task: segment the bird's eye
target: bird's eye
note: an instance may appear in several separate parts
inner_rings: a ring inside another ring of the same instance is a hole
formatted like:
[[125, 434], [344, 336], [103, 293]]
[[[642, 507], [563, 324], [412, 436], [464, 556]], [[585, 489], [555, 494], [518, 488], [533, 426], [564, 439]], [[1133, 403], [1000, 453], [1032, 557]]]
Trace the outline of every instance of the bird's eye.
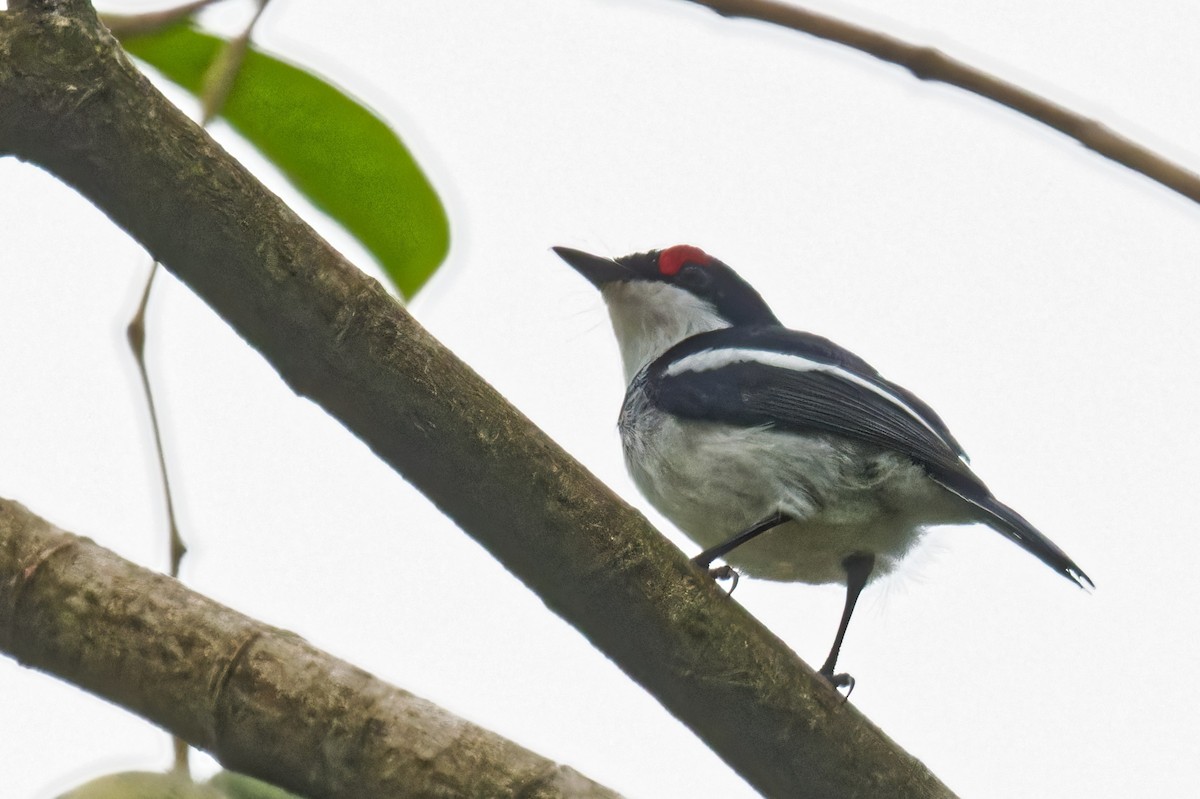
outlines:
[[711, 274], [710, 270], [696, 263], [688, 263], [681, 269], [676, 278], [676, 281], [683, 286], [693, 290], [703, 289], [709, 285], [711, 281]]

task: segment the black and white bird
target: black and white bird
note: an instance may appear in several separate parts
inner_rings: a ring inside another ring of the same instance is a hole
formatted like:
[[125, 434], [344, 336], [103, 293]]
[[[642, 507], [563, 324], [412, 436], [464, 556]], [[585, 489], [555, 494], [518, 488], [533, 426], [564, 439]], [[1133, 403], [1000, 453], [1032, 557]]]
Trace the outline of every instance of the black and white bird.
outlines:
[[683, 245], [610, 259], [561, 246], [553, 250], [600, 291], [608, 307], [629, 384], [618, 421], [626, 463], [634, 481], [653, 506], [706, 550], [693, 560], [706, 570], [717, 557], [746, 575], [775, 580], [847, 584], [846, 604], [831, 652], [819, 672], [836, 686], [853, 686], [848, 674], [835, 674], [836, 661], [856, 600], [869, 579], [891, 572], [917, 542], [926, 526], [983, 522], [1083, 588], [1093, 583], [1068, 555], [1011, 508], [1000, 502], [968, 467], [964, 451], [935, 412], [911, 392], [883, 378], [864, 360], [824, 338], [784, 327], [759, 294], [725, 264], [695, 247]]

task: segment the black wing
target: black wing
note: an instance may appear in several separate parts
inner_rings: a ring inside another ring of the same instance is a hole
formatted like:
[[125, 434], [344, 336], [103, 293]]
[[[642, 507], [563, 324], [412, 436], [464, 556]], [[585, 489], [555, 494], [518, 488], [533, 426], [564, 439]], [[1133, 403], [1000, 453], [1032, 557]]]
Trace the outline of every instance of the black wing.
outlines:
[[780, 328], [756, 329], [734, 328], [693, 336], [658, 358], [640, 377], [652, 401], [668, 412], [686, 418], [741, 425], [769, 425], [785, 430], [834, 434], [901, 454], [920, 464], [935, 481], [985, 512], [996, 528], [1060, 573], [1077, 582], [1090, 581], [1068, 556], [1018, 514], [997, 500], [961, 459], [961, 448], [938, 416], [911, 393], [881, 378], [866, 362], [823, 338]]
[[665, 356], [675, 360], [707, 348], [720, 347], [739, 347], [760, 348], [768, 351], [797, 355], [817, 362], [834, 366], [881, 389], [904, 405], [937, 434], [955, 453], [957, 457], [968, 460], [966, 453], [937, 413], [916, 395], [902, 387], [885, 379], [864, 359], [827, 339], [810, 333], [792, 330], [779, 326], [730, 328], [692, 337], [681, 343]]
[[820, 432], [836, 434], [908, 456], [925, 467], [934, 477], [983, 489], [958, 456], [958, 447], [939, 418], [930, 419], [884, 383], [865, 362], [824, 339], [783, 329], [770, 331], [770, 337], [734, 328], [694, 336], [666, 353], [646, 370], [646, 387], [656, 405], [681, 417], [745, 425], [769, 425], [797, 432]]
[[[763, 352], [765, 358], [732, 363], [715, 374], [713, 369], [675, 372], [667, 387], [668, 393], [679, 392], [681, 401], [700, 399], [709, 389], [715, 394], [735, 387], [748, 390], [743, 401], [734, 397], [729, 411], [766, 414], [770, 420], [796, 421], [801, 429], [812, 430], [815, 424], [836, 425], [836, 429], [820, 428], [936, 462], [944, 461], [949, 468], [966, 454], [940, 417], [925, 403], [909, 391], [883, 378], [863, 359], [827, 339], [814, 335], [781, 327], [728, 328], [691, 337], [670, 350], [648, 368], [648, 376], [661, 382], [669, 370], [691, 356], [706, 352], [746, 350]], [[768, 366], [769, 355], [792, 356], [813, 365], [807, 370]], [[918, 452], [908, 453], [908, 446], [917, 447]], [[945, 458], [947, 448], [952, 456]]]

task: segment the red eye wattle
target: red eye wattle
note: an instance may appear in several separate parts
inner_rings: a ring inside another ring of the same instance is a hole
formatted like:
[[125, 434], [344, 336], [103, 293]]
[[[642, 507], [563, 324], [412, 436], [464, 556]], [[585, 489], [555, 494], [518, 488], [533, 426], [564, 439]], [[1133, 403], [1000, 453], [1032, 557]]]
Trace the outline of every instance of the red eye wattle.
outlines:
[[676, 245], [660, 252], [658, 258], [658, 266], [660, 273], [665, 276], [674, 276], [681, 270], [685, 263], [695, 263], [706, 266], [713, 258], [697, 247], [686, 245]]

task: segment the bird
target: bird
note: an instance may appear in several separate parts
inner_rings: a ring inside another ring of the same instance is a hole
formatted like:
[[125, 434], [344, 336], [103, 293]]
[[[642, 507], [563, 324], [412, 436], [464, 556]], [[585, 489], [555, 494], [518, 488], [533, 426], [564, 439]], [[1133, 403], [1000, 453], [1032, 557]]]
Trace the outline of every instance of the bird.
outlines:
[[[714, 577], [745, 575], [771, 580], [846, 585], [845, 604], [831, 651], [817, 673], [836, 689], [853, 690], [854, 678], [835, 669], [857, 599], [869, 581], [894, 571], [929, 526], [980, 523], [989, 526], [1083, 589], [1095, 585], [1067, 554], [1017, 512], [997, 499], [970, 467], [965, 451], [933, 409], [910, 391], [886, 379], [861, 358], [824, 337], [784, 327], [760, 294], [728, 265], [695, 246], [679, 245], [610, 259], [561, 245], [551, 249], [602, 293], [617, 341], [628, 388], [617, 420], [626, 466], [636, 486], [654, 507], [704, 550], [691, 561]], [[712, 569], [717, 558], [729, 565]]]

